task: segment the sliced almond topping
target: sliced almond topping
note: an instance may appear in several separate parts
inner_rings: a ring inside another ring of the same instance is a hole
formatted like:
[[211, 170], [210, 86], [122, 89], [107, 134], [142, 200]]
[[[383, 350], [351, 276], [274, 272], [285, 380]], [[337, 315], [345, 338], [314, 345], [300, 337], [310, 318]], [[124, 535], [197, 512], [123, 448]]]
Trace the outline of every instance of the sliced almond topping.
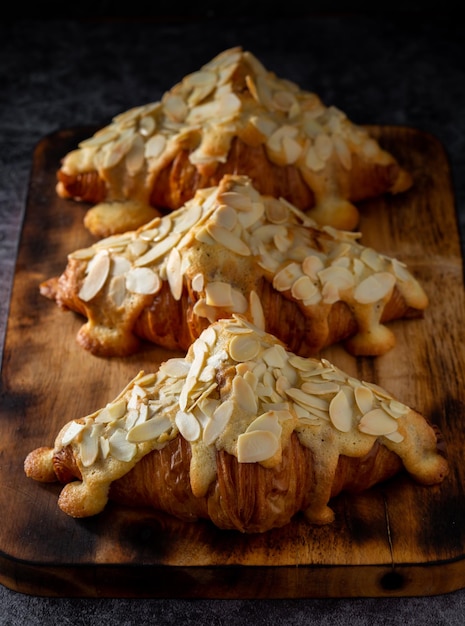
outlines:
[[79, 423], [73, 420], [69, 425], [66, 430], [63, 434], [61, 440], [62, 445], [65, 446], [67, 445], [76, 438], [78, 434], [82, 432], [87, 426], [83, 423]]
[[246, 312], [248, 308], [248, 302], [244, 295], [243, 295], [241, 291], [237, 290], [238, 289], [231, 288], [231, 295], [233, 303], [230, 310], [236, 313], [242, 314]]
[[230, 250], [242, 256], [249, 256], [251, 253], [249, 248], [245, 242], [236, 235], [214, 223], [209, 223], [207, 226], [207, 231], [215, 241]]
[[395, 278], [393, 275], [386, 272], [381, 272], [368, 277], [361, 282], [354, 290], [354, 299], [362, 304], [370, 304], [386, 298], [391, 292], [395, 284]]
[[204, 286], [204, 277], [202, 273], [197, 273], [192, 279], [191, 283], [193, 291], [199, 292], [203, 290]]
[[381, 402], [382, 408], [390, 415], [396, 419], [406, 415], [410, 411], [409, 407], [395, 400], [391, 400], [390, 402]]
[[168, 281], [173, 298], [177, 301], [181, 299], [183, 288], [183, 276], [181, 268], [182, 258], [177, 248], [172, 248], [168, 256], [166, 264], [166, 272]]
[[333, 394], [338, 392], [340, 388], [339, 384], [335, 382], [329, 381], [323, 381], [319, 382], [313, 381], [306, 381], [301, 385], [301, 389], [307, 393], [314, 395], [318, 395]]
[[148, 420], [135, 425], [132, 429], [130, 429], [127, 435], [127, 441], [135, 443], [139, 443], [152, 440], [158, 438], [163, 433], [167, 431], [171, 428], [171, 422], [168, 417], [160, 416], [156, 416]]
[[259, 430], [239, 434], [237, 444], [237, 458], [239, 463], [245, 463], [262, 462], [272, 457], [279, 449], [280, 443], [275, 434], [269, 431]]
[[127, 433], [123, 428], [119, 428], [113, 432], [113, 433], [109, 439], [110, 454], [117, 459], [121, 461], [128, 462], [133, 459], [137, 451], [137, 447], [134, 443], [127, 441], [126, 437]]
[[329, 414], [331, 421], [336, 428], [342, 432], [350, 432], [352, 425], [352, 407], [345, 392], [342, 388], [331, 401], [329, 405]]
[[319, 272], [323, 269], [324, 266], [322, 261], [319, 257], [314, 255], [310, 255], [305, 258], [302, 263], [302, 268], [303, 272], [313, 280], [316, 280]]
[[314, 296], [317, 291], [316, 287], [312, 281], [308, 276], [302, 276], [293, 283], [291, 290], [291, 294], [295, 299], [302, 300], [307, 300], [313, 296]]
[[190, 205], [186, 205], [185, 210], [177, 214], [174, 220], [173, 231], [174, 232], [184, 233], [188, 231], [197, 223], [200, 218], [202, 214], [202, 208], [199, 204], [193, 203], [188, 204]]
[[269, 367], [274, 368], [284, 368], [287, 363], [288, 359], [287, 353], [283, 347], [277, 344], [270, 347], [263, 352], [262, 356], [263, 360]]
[[125, 283], [127, 289], [133, 293], [137, 293], [145, 295], [154, 294], [159, 292], [162, 284], [159, 276], [152, 269], [143, 267], [137, 267], [132, 269], [127, 273]]
[[221, 307], [231, 307], [233, 304], [232, 289], [230, 284], [222, 281], [214, 281], [207, 284], [205, 289], [206, 295], [206, 303], [208, 306]]
[[376, 272], [382, 270], [383, 264], [382, 257], [375, 251], [371, 248], [367, 247], [361, 251], [360, 258], [366, 265]]
[[367, 387], [362, 385], [358, 385], [354, 390], [354, 394], [356, 403], [362, 415], [370, 411], [373, 407], [374, 397], [372, 391]]
[[257, 410], [257, 399], [253, 390], [244, 378], [240, 376], [236, 376], [233, 380], [233, 399], [240, 407], [249, 413], [256, 414]]
[[252, 421], [247, 428], [245, 432], [250, 432], [259, 430], [272, 432], [277, 438], [281, 438], [282, 427], [278, 420], [278, 412], [270, 410], [264, 413], [259, 416]]
[[400, 443], [404, 440], [404, 436], [398, 431], [384, 435], [386, 438], [395, 443]]
[[186, 412], [179, 410], [176, 414], [175, 421], [176, 425], [184, 439], [191, 442], [196, 441], [199, 437], [201, 433], [200, 425], [194, 414], [190, 412]]
[[265, 210], [267, 219], [273, 224], [282, 224], [288, 221], [289, 217], [289, 212], [287, 207], [281, 202], [277, 199], [273, 198], [267, 198]]
[[310, 409], [314, 408], [326, 411], [329, 409], [329, 402], [323, 399], [312, 395], [305, 392], [298, 388], [290, 388], [286, 390], [286, 394], [299, 404], [304, 406], [304, 408], [308, 408]]
[[154, 131], [156, 127], [156, 123], [153, 116], [146, 115], [140, 119], [139, 124], [139, 133], [145, 137], [149, 137]]
[[291, 288], [295, 281], [301, 276], [302, 276], [302, 272], [299, 264], [295, 263], [290, 263], [276, 274], [273, 279], [273, 287], [278, 291], [285, 291]]
[[255, 358], [259, 352], [260, 348], [260, 342], [246, 334], [247, 335], [235, 335], [231, 340], [229, 346], [229, 351], [231, 358], [238, 362], [251, 360]]
[[160, 369], [165, 375], [175, 378], [185, 378], [189, 372], [191, 364], [182, 358], [171, 358], [161, 364]]
[[124, 304], [127, 293], [126, 286], [126, 277], [123, 275], [117, 275], [112, 278], [109, 285], [108, 294], [110, 298], [113, 302], [116, 307], [120, 307]]
[[352, 166], [352, 156], [347, 144], [340, 135], [336, 134], [332, 136], [336, 153], [342, 166], [347, 170], [351, 170]]
[[221, 205], [215, 212], [213, 217], [215, 221], [218, 226], [225, 229], [229, 231], [233, 230], [237, 223], [237, 214], [235, 210], [229, 206], [225, 205]]
[[135, 265], [139, 267], [152, 263], [164, 256], [168, 252], [177, 244], [180, 238], [180, 233], [172, 233], [162, 240], [156, 243], [142, 256], [135, 261]]
[[391, 417], [382, 409], [373, 409], [364, 415], [361, 419], [358, 426], [359, 430], [364, 433], [375, 436], [380, 436], [392, 434], [397, 430], [397, 421]]
[[261, 301], [256, 292], [252, 290], [249, 295], [249, 304], [252, 321], [259, 329], [264, 330], [266, 327], [265, 316], [262, 305], [261, 306]]
[[160, 156], [164, 151], [166, 147], [166, 139], [162, 134], [158, 134], [153, 136], [146, 142], [145, 147], [145, 155], [148, 159], [152, 158], [156, 158]]
[[96, 429], [95, 423], [91, 429], [86, 429], [81, 440], [79, 449], [80, 451], [81, 461], [84, 467], [89, 467], [96, 461], [99, 450], [99, 437], [100, 433], [98, 428]]
[[144, 141], [141, 136], [136, 136], [130, 149], [126, 155], [125, 162], [128, 173], [132, 176], [134, 176], [141, 170], [144, 163], [145, 155], [145, 146]]
[[203, 434], [203, 441], [208, 445], [214, 442], [221, 434], [229, 421], [234, 409], [234, 404], [231, 400], [227, 400], [219, 405], [216, 409], [205, 427]]
[[241, 211], [250, 211], [252, 207], [252, 200], [249, 194], [235, 191], [223, 191], [218, 196], [218, 200], [223, 203], [236, 210]]
[[106, 251], [99, 251], [88, 265], [88, 273], [78, 294], [80, 299], [86, 302], [92, 299], [102, 288], [108, 276], [110, 269], [110, 257]]

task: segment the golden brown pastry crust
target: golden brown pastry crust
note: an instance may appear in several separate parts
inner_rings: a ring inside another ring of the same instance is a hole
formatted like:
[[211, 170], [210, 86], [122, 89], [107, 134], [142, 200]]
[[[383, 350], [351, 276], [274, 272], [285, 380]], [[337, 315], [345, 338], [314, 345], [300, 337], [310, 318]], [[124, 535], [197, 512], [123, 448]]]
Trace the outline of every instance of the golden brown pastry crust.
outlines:
[[[287, 202], [260, 195], [247, 177], [225, 176], [218, 187], [202, 190], [183, 207], [134, 231], [100, 241], [91, 248], [71, 253], [63, 275], [44, 282], [41, 287], [42, 294], [56, 301], [59, 306], [83, 314], [89, 321], [79, 330], [78, 341], [86, 349], [100, 356], [127, 355], [137, 350], [139, 338], [173, 349], [186, 349], [210, 322], [235, 312], [244, 314], [284, 341], [290, 349], [304, 355], [313, 355], [332, 343], [349, 340], [348, 348], [353, 354], [378, 355], [394, 346], [394, 335], [383, 325], [388, 321], [422, 315], [428, 300], [420, 285], [401, 263], [358, 244], [353, 233], [316, 228], [315, 223]], [[149, 281], [149, 285], [131, 287], [130, 278], [137, 275]], [[106, 274], [97, 277], [89, 270], [98, 263], [105, 265]]]
[[[301, 511], [312, 524], [330, 523], [335, 515], [328, 505], [339, 492], [361, 492], [405, 470], [418, 482], [427, 485], [441, 483], [449, 469], [441, 450], [437, 432], [421, 415], [399, 402], [384, 390], [355, 380], [325, 360], [303, 359], [283, 349], [282, 343], [239, 318], [219, 321], [209, 327], [191, 347], [185, 359], [173, 359], [162, 365], [157, 376], [140, 373], [114, 401], [92, 415], [69, 423], [59, 433], [53, 449], [37, 448], [25, 459], [25, 475], [43, 482], [58, 480], [66, 484], [59, 497], [59, 507], [72, 517], [83, 517], [101, 512], [108, 499], [127, 505], [152, 507], [184, 520], [210, 519], [219, 528], [255, 533], [286, 525]], [[104, 439], [109, 443], [96, 449], [93, 444]]]
[[[60, 196], [93, 203], [134, 201], [164, 210], [176, 210], [193, 197], [198, 189], [214, 186], [227, 174], [248, 175], [261, 194], [282, 197], [309, 214], [320, 224], [350, 230], [358, 225], [359, 212], [353, 203], [387, 193], [402, 193], [412, 185], [412, 177], [365, 129], [354, 124], [337, 108], [324, 106], [319, 97], [266, 70], [252, 54], [238, 47], [225, 51], [165, 93], [160, 102], [133, 109], [116, 117], [113, 122], [66, 155], [57, 174], [57, 191]], [[114, 215], [104, 219], [102, 209], [87, 220], [86, 226], [98, 237], [127, 230], [127, 221]], [[145, 223], [141, 214], [138, 226]]]

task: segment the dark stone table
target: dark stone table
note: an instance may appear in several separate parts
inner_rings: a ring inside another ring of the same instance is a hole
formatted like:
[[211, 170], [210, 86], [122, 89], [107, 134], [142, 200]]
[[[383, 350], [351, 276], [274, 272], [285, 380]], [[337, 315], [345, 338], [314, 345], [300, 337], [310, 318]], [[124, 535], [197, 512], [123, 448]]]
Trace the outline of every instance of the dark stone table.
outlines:
[[[444, 144], [451, 164], [459, 225], [465, 242], [465, 31], [461, 18], [418, 11], [399, 11], [387, 14], [339, 13], [299, 14], [258, 12], [244, 16], [239, 4], [224, 18], [211, 9], [183, 14], [183, 18], [169, 16], [169, 2], [164, 16], [143, 12], [146, 18], [40, 19], [1, 21], [0, 30], [0, 353], [3, 345], [15, 259], [27, 193], [32, 154], [37, 141], [60, 128], [107, 123], [117, 112], [157, 99], [186, 73], [197, 69], [223, 49], [239, 44], [256, 54], [268, 68], [319, 94], [326, 104], [335, 104], [357, 123], [405, 125], [432, 133]], [[236, 623], [286, 625], [306, 624], [333, 625], [392, 624], [463, 625], [465, 617], [465, 590], [427, 598], [264, 600], [143, 600], [43, 598], [23, 595], [0, 586], [0, 625], [76, 624], [223, 624]], [[37, 4], [34, 14], [39, 15], [43, 3]]]

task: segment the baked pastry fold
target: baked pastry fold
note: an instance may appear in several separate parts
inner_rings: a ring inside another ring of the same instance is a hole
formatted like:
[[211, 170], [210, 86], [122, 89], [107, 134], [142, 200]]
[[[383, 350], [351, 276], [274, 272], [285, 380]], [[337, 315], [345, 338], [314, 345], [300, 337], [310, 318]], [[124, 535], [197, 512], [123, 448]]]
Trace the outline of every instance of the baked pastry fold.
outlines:
[[320, 224], [347, 230], [357, 228], [360, 214], [354, 203], [384, 194], [403, 192], [412, 185], [412, 177], [390, 152], [385, 150], [366, 128], [354, 123], [337, 107], [324, 105], [320, 97], [267, 70], [252, 53], [236, 47], [224, 51], [198, 70], [186, 76], [157, 101], [123, 112], [65, 156], [57, 173], [57, 192], [59, 196], [98, 205], [86, 213], [85, 224], [92, 233], [101, 237], [136, 228], [154, 217], [152, 207], [163, 212], [177, 209], [194, 196], [198, 189], [217, 185], [225, 174], [247, 174], [261, 194], [282, 197], [309, 214]]
[[275, 335], [299, 355], [315, 355], [328, 345], [342, 341], [353, 355], [382, 355], [394, 345], [395, 337], [384, 323], [394, 319], [421, 316], [428, 303], [424, 290], [402, 262], [379, 253], [358, 243], [359, 234], [326, 227], [318, 228], [313, 220], [286, 201], [260, 195], [247, 176], [226, 175], [217, 187], [201, 190], [180, 209], [150, 222], [139, 229], [103, 239], [88, 248], [71, 252], [63, 275], [42, 282], [41, 293], [61, 306], [81, 314], [88, 319], [78, 332], [78, 341], [86, 349], [99, 356], [123, 356], [136, 352], [141, 338], [170, 349], [186, 350], [210, 323], [235, 313], [243, 315], [256, 325]]
[[172, 358], [161, 364], [156, 374], [140, 372], [112, 402], [88, 416], [68, 422], [59, 433], [52, 448], [39, 447], [25, 458], [25, 475], [41, 482], [65, 482], [57, 504], [71, 517], [85, 517], [101, 513], [109, 499], [132, 506], [150, 506], [185, 520], [208, 519], [220, 528], [255, 534], [288, 524], [299, 511], [313, 524], [331, 523], [335, 517], [329, 501], [341, 491], [362, 491], [405, 470], [421, 485], [439, 484], [448, 473], [447, 459], [439, 449], [438, 432], [425, 418], [378, 386], [355, 379], [324, 359], [303, 358], [287, 350], [283, 344], [238, 315], [211, 324], [191, 346], [185, 358]]

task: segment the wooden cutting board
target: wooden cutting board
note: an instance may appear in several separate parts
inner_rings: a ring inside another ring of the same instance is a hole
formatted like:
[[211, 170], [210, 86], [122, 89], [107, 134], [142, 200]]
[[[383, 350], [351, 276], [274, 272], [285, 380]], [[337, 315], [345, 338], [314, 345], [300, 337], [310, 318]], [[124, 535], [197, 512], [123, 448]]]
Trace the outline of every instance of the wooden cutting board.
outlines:
[[0, 417], [0, 582], [14, 590], [35, 595], [104, 597], [269, 598], [409, 596], [439, 594], [465, 587], [465, 447], [465, 381], [464, 290], [461, 253], [448, 160], [442, 145], [431, 135], [404, 127], [370, 128], [385, 146], [414, 174], [415, 187], [401, 196], [378, 199], [361, 205], [363, 244], [405, 261], [423, 284], [431, 300], [424, 319], [392, 323], [398, 345], [381, 358], [352, 358], [338, 346], [325, 351], [325, 356], [353, 375], [382, 385], [407, 404], [413, 406], [439, 426], [447, 443], [451, 474], [439, 487], [420, 487], [404, 475], [356, 497], [343, 495], [333, 501], [337, 520], [327, 527], [311, 527], [298, 516], [289, 526], [253, 537], [216, 529], [207, 522], [187, 524], [147, 509], [135, 510], [110, 504], [100, 516], [82, 520], [70, 519], [56, 507], [60, 485], [44, 485], [25, 478], [22, 464], [28, 452], [41, 445], [51, 445], [63, 423], [94, 411], [112, 400], [139, 369], [151, 370], [173, 354], [151, 346], [132, 358], [107, 360], [92, 356], [77, 345], [74, 338], [83, 320], [71, 312], [66, 313], [39, 294], [39, 282], [63, 272], [68, 253], [93, 241], [81, 223], [87, 207], [56, 197], [55, 174], [61, 157], [92, 129], [70, 129], [45, 137], [36, 148], [13, 288], [3, 359]]

